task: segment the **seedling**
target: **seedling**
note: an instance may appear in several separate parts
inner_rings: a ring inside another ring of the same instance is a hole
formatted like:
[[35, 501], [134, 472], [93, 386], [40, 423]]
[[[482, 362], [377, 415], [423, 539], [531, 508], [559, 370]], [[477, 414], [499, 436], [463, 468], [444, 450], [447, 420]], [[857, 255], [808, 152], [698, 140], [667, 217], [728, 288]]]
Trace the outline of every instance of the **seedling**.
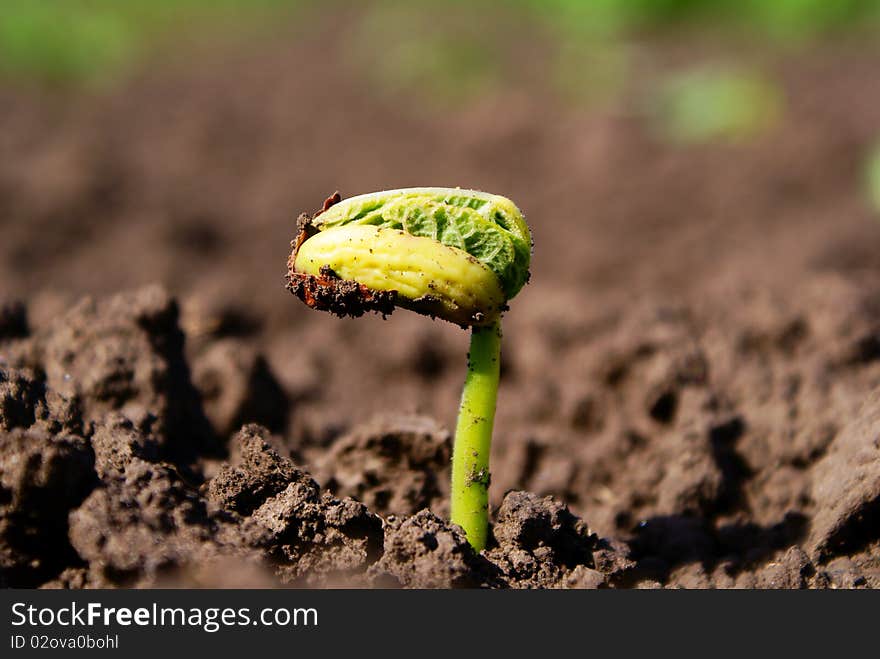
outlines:
[[397, 306], [449, 321], [472, 331], [467, 371], [455, 434], [452, 466], [451, 519], [465, 530], [469, 542], [478, 552], [485, 547], [488, 528], [489, 457], [500, 372], [501, 315], [529, 278], [531, 234], [518, 207], [502, 196], [455, 188], [414, 188], [371, 193], [341, 201], [338, 194], [328, 199], [317, 215], [302, 215], [288, 264], [287, 288], [310, 307], [344, 316], [361, 317], [367, 310], [389, 315]]

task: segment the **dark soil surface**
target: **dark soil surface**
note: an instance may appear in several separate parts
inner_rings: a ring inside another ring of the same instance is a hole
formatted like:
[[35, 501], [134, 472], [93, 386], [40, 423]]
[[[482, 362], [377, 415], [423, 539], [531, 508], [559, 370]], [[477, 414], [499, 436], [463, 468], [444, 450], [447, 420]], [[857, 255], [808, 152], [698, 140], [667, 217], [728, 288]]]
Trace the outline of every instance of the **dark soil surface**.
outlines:
[[[786, 122], [753, 145], [675, 147], [655, 141], [631, 112], [581, 113], [542, 94], [512, 91], [447, 114], [422, 108], [415, 97], [375, 96], [319, 30], [275, 46], [158, 67], [112, 92], [83, 94], [0, 88], [0, 486], [0, 585], [50, 587], [303, 585], [405, 587], [880, 587], [880, 222], [864, 203], [859, 172], [866, 148], [880, 130], [879, 50], [869, 44], [830, 44], [814, 52], [769, 58], [788, 98]], [[461, 185], [507, 194], [523, 208], [535, 232], [534, 276], [505, 319], [504, 364], [492, 464], [492, 529], [489, 549], [477, 556], [446, 518], [451, 434], [465, 368], [466, 332], [407, 312], [345, 320], [310, 310], [285, 290], [286, 260], [300, 211], [314, 212], [336, 188], [345, 195], [409, 185]], [[676, 61], [676, 49], [660, 45], [656, 62]]]

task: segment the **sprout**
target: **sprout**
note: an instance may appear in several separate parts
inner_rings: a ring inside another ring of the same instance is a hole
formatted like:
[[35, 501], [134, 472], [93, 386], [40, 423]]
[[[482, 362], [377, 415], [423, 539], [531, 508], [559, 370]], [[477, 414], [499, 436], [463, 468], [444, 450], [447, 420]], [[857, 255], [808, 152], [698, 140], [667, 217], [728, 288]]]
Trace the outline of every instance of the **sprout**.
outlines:
[[451, 519], [463, 528], [471, 545], [478, 551], [484, 549], [488, 528], [489, 457], [500, 371], [501, 315], [528, 279], [532, 237], [519, 209], [507, 198], [478, 191], [447, 188], [412, 188], [367, 194], [340, 201], [338, 193], [326, 200], [323, 209], [312, 217], [303, 214], [288, 264], [287, 289], [313, 308], [355, 318], [370, 310], [387, 316], [398, 306], [448, 321], [472, 330], [467, 372], [456, 429], [452, 468]]

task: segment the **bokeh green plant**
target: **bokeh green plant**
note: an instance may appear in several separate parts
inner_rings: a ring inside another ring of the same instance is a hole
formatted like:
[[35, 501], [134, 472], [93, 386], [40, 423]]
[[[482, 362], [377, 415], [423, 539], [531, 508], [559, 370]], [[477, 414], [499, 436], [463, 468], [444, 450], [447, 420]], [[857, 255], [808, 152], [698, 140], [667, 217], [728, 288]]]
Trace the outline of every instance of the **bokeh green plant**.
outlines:
[[783, 114], [784, 102], [783, 91], [769, 79], [755, 71], [707, 67], [676, 73], [666, 79], [651, 99], [649, 110], [655, 129], [663, 138], [680, 143], [694, 143], [716, 141], [734, 143], [756, 138], [773, 127]]
[[[571, 80], [571, 72], [584, 54], [592, 61], [618, 68], [621, 58], [603, 58], [596, 54], [637, 32], [686, 25], [706, 25], [753, 34], [772, 41], [797, 43], [845, 29], [875, 30], [880, 23], [880, 0], [561, 0], [412, 0], [406, 3], [375, 0], [357, 5], [357, 20], [375, 49], [368, 59], [379, 77], [390, 84], [425, 86], [442, 97], [453, 90], [476, 94], [491, 87], [500, 74], [496, 42], [481, 38], [494, 25], [503, 37], [506, 16], [516, 12], [531, 24], [544, 26], [550, 33], [563, 71], [553, 76]], [[0, 76], [83, 82], [117, 72], [149, 53], [173, 47], [177, 35], [201, 34], [227, 22], [238, 32], [249, 21], [271, 18], [295, 8], [351, 8], [346, 2], [303, 0], [4, 0], [0, 22]], [[598, 85], [608, 85], [607, 71], [597, 71]], [[444, 17], [456, 15], [463, 20], [444, 21]]]
[[9, 78], [46, 81], [56, 83], [87, 83], [120, 73], [149, 53], [185, 34], [198, 34], [233, 23], [237, 31], [249, 22], [264, 20], [279, 11], [287, 11], [312, 0], [4, 0], [0, 13], [0, 75]]
[[874, 145], [868, 156], [865, 169], [865, 176], [868, 198], [873, 209], [880, 215], [880, 139]]

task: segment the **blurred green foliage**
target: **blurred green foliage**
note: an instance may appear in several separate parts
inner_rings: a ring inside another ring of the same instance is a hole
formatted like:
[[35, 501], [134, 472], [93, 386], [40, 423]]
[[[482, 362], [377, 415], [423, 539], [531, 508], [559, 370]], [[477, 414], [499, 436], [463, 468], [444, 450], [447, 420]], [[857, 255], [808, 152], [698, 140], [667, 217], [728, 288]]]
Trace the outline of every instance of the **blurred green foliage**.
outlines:
[[741, 142], [758, 136], [772, 127], [781, 115], [783, 107], [782, 93], [772, 82], [751, 71], [702, 68], [674, 75], [666, 81], [652, 99], [651, 113], [662, 136], [674, 142], [690, 143], [712, 141]]
[[878, 141], [869, 155], [866, 166], [866, 176], [867, 190], [870, 202], [875, 211], [880, 212], [880, 141]]
[[616, 99], [623, 93], [632, 65], [630, 49], [623, 40], [596, 37], [592, 39], [568, 39], [560, 41], [552, 55], [552, 75], [551, 80], [557, 93], [567, 102], [582, 107], [596, 107], [607, 105]]
[[497, 46], [501, 36], [491, 14], [487, 14], [488, 3], [475, 3], [472, 7], [451, 2], [442, 15], [436, 15], [419, 2], [373, 2], [356, 27], [354, 43], [354, 60], [359, 63], [363, 75], [394, 91], [414, 91], [442, 104], [456, 104], [470, 100], [491, 90], [503, 75]]
[[[314, 0], [4, 0], [0, 17], [0, 75], [59, 80], [82, 80], [124, 68], [160, 40], [173, 41], [176, 32], [201, 33], [216, 24], [232, 19], [237, 30], [244, 20], [306, 4], [325, 6], [331, 3]], [[526, 13], [531, 19], [552, 28], [566, 57], [579, 53], [595, 59], [596, 52], [585, 52], [582, 37], [606, 39], [632, 31], [706, 20], [728, 28], [756, 31], [769, 38], [796, 41], [854, 26], [877, 25], [880, 14], [880, 0], [412, 0], [392, 3], [380, 1], [358, 5], [367, 9], [364, 19], [377, 25], [374, 10], [386, 21], [402, 26], [419, 22], [429, 24], [451, 11], [503, 14], [505, 9]], [[495, 63], [490, 42], [481, 40], [479, 34], [459, 29], [422, 31], [419, 39], [406, 39], [403, 31], [391, 32], [389, 70], [379, 74], [402, 82], [427, 77], [438, 81], [439, 88], [453, 83], [476, 87], [492, 79]], [[613, 69], [621, 64], [615, 56], [605, 62]], [[394, 11], [405, 17], [388, 17]]]
[[120, 71], [167, 35], [173, 39], [175, 34], [198, 33], [210, 26], [238, 20], [243, 17], [252, 18], [264, 16], [267, 11], [290, 7], [299, 4], [293, 0], [3, 0], [0, 10], [0, 74], [8, 77], [33, 78], [56, 82], [83, 81]]
[[741, 16], [746, 19], [746, 23], [760, 28], [773, 37], [788, 40], [801, 40], [831, 31], [844, 29], [863, 23], [876, 25], [880, 17], [880, 3], [876, 0], [746, 0], [740, 3], [729, 0], [726, 4], [731, 17]]
[[876, 23], [880, 18], [880, 0], [512, 0], [570, 30], [603, 34], [668, 25], [677, 22], [715, 22], [724, 26], [759, 32], [771, 38], [787, 39], [804, 39], [864, 22]]

